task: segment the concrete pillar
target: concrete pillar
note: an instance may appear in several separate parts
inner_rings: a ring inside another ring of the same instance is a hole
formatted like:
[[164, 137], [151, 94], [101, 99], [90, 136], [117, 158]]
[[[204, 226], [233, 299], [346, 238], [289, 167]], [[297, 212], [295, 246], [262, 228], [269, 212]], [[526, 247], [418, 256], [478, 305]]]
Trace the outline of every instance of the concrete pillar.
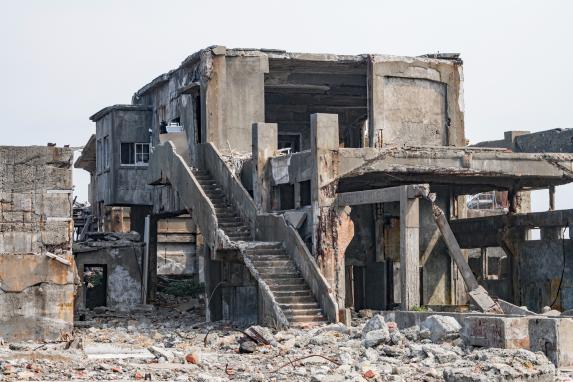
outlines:
[[156, 216], [151, 215], [149, 222], [149, 232], [148, 265], [148, 275], [147, 298], [147, 303], [154, 302], [157, 289], [157, 222], [158, 220]]
[[271, 177], [269, 171], [268, 160], [275, 155], [275, 153], [278, 148], [278, 125], [275, 123], [259, 123], [252, 124], [252, 146], [253, 168], [253, 196], [259, 213], [271, 211]]
[[420, 305], [420, 298], [419, 287], [420, 283], [419, 276], [419, 198], [408, 198], [408, 186], [403, 186], [400, 193], [400, 272], [401, 294], [401, 310], [411, 310], [412, 308]]
[[550, 186], [549, 189], [549, 210], [551, 211], [555, 210], [555, 186]]
[[311, 191], [313, 234], [313, 253], [322, 272], [334, 292], [339, 308], [339, 318], [343, 321], [348, 315], [344, 308], [345, 298], [345, 275], [344, 250], [339, 250], [339, 230], [349, 228], [345, 216], [346, 212], [336, 210], [333, 206], [333, 202], [336, 196], [338, 165], [339, 131], [338, 116], [334, 114], [311, 114], [311, 144], [312, 162]]

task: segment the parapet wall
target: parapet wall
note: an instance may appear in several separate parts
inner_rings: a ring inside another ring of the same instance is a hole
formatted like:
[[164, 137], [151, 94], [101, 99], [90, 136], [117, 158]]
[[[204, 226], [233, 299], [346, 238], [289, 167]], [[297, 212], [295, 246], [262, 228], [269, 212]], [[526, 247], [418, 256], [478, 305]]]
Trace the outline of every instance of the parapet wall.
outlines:
[[71, 249], [73, 228], [72, 213], [72, 166], [73, 152], [70, 148], [44, 147], [18, 147], [0, 146], [0, 336], [8, 341], [27, 340], [56, 340], [63, 332], [71, 332], [73, 324], [73, 299], [75, 291], [76, 269]]

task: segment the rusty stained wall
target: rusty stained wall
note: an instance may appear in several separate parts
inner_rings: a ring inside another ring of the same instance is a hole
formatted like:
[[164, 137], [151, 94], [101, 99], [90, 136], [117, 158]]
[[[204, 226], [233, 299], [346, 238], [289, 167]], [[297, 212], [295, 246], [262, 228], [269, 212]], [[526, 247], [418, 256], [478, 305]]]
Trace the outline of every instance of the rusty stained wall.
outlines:
[[[54, 340], [63, 332], [71, 332], [73, 321], [73, 299], [75, 287], [76, 270], [71, 250], [73, 224], [71, 200], [72, 178], [71, 168], [73, 153], [71, 149], [51, 147], [6, 147], [0, 147], [0, 336], [9, 341], [36, 339]], [[71, 262], [67, 265], [46, 256], [47, 251]]]

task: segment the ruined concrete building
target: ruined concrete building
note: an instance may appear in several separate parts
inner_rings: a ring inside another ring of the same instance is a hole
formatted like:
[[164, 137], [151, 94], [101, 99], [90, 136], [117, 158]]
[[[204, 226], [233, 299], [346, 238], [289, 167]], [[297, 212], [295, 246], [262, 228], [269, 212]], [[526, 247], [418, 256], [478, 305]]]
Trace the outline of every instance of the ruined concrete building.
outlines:
[[[192, 54], [176, 69], [154, 79], [135, 93], [131, 104], [108, 106], [90, 117], [97, 127], [76, 165], [91, 173], [90, 199], [96, 228], [110, 227], [110, 209], [121, 207], [130, 217], [130, 229], [139, 232], [147, 245], [142, 257], [147, 297], [152, 300], [157, 273], [191, 274], [206, 285], [208, 319], [266, 323], [278, 326], [328, 321], [348, 321], [349, 309], [409, 310], [426, 305], [435, 311], [468, 309], [468, 304], [480, 306], [480, 296], [467, 294], [483, 286], [490, 296], [539, 312], [546, 305], [563, 310], [573, 308], [571, 240], [563, 236], [573, 211], [553, 211], [529, 213], [529, 190], [553, 189], [572, 180], [573, 160], [571, 140], [557, 144], [510, 132], [504, 141], [468, 147], [465, 136], [462, 60], [456, 55], [402, 57], [379, 55], [341, 55], [289, 53], [277, 50], [228, 49], [217, 45]], [[529, 231], [539, 229], [542, 236], [534, 240]]]
[[73, 326], [73, 303], [76, 285], [76, 268], [72, 252], [72, 167], [73, 153], [70, 148], [46, 147], [16, 147], [0, 146], [0, 337], [8, 341], [19, 341], [33, 338], [56, 339], [63, 333], [70, 333]]

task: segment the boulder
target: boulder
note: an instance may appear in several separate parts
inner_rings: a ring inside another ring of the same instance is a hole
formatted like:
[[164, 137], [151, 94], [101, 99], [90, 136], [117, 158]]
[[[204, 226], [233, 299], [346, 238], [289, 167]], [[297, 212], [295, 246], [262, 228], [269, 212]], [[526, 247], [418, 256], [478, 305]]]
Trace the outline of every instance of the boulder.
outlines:
[[421, 328], [429, 330], [431, 333], [431, 337], [432, 342], [441, 342], [457, 338], [460, 334], [461, 326], [453, 317], [440, 315], [431, 315], [421, 324]]

